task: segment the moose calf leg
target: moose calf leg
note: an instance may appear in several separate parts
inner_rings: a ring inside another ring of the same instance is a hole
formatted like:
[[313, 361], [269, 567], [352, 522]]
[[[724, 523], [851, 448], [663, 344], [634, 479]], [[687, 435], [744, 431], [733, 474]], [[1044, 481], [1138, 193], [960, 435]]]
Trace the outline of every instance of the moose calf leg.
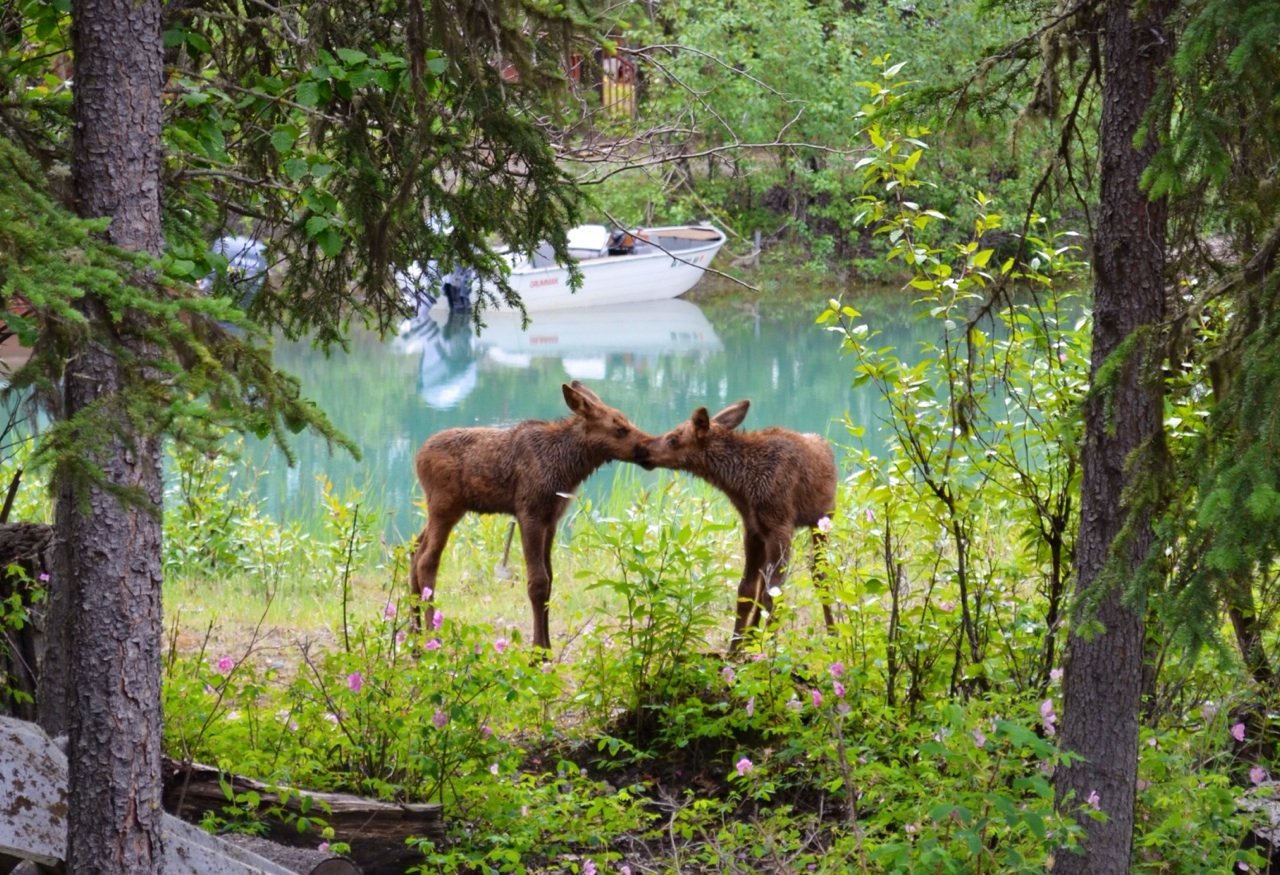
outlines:
[[533, 645], [550, 651], [549, 618], [549, 604], [552, 588], [552, 578], [549, 559], [551, 543], [554, 531], [554, 523], [547, 525], [540, 522], [532, 523], [520, 522], [522, 544], [526, 565], [527, 592], [531, 605], [533, 621]]
[[410, 574], [410, 583], [414, 600], [413, 625], [418, 629], [423, 623], [430, 625], [434, 615], [432, 601], [436, 587], [442, 555], [452, 529], [460, 517], [429, 513], [428, 523], [419, 538], [415, 551]]
[[735, 624], [730, 646], [731, 653], [736, 651], [746, 630], [755, 626], [758, 622], [760, 609], [770, 597], [767, 591], [767, 583], [764, 565], [765, 559], [764, 541], [748, 534], [744, 543], [745, 561], [744, 572], [738, 588]]

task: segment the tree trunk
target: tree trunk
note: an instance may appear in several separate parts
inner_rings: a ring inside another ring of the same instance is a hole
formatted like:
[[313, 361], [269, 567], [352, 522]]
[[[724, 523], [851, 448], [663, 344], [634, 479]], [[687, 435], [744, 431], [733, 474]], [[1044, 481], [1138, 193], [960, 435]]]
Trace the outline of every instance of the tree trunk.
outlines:
[[[161, 591], [161, 442], [133, 427], [120, 401], [122, 389], [148, 376], [142, 368], [155, 354], [133, 330], [130, 313], [115, 318], [100, 301], [88, 296], [79, 306], [89, 323], [88, 339], [68, 363], [64, 386], [64, 416], [71, 417], [95, 405], [110, 427], [104, 439], [93, 441], [87, 455], [100, 467], [104, 483], [77, 482], [62, 469], [55, 473], [60, 596], [69, 597], [70, 635], [68, 864], [71, 872], [152, 873], [160, 871], [162, 806], [160, 697]], [[73, 6], [74, 98], [73, 182], [78, 211], [85, 217], [111, 217], [106, 237], [122, 248], [158, 254], [162, 246], [159, 194], [161, 162], [162, 53], [160, 0], [80, 0]], [[119, 489], [131, 490], [136, 499], [122, 500]]]
[[[1164, 262], [1167, 216], [1166, 202], [1149, 200], [1140, 187], [1140, 177], [1155, 150], [1161, 125], [1151, 123], [1143, 146], [1135, 146], [1135, 137], [1155, 92], [1157, 77], [1171, 50], [1163, 28], [1171, 0], [1135, 4], [1126, 0], [1108, 0], [1105, 11], [1100, 210], [1095, 236], [1095, 278], [1092, 364], [1093, 391], [1087, 404], [1080, 531], [1077, 546], [1077, 595], [1096, 599], [1096, 608], [1080, 615], [1068, 639], [1061, 745], [1083, 759], [1056, 774], [1056, 800], [1059, 811], [1075, 814], [1094, 806], [1107, 814], [1106, 823], [1079, 815], [1085, 834], [1081, 853], [1059, 852], [1054, 873], [1128, 874], [1132, 849], [1144, 643], [1144, 604], [1127, 602], [1123, 595], [1153, 543], [1150, 514], [1122, 500], [1135, 479], [1154, 473], [1143, 468], [1158, 453], [1162, 439], [1162, 393], [1159, 384], [1157, 331], [1165, 312]], [[1136, 341], [1119, 363], [1106, 361], [1125, 341]], [[1104, 383], [1097, 378], [1104, 363], [1119, 366]], [[1129, 526], [1123, 544], [1116, 539]], [[1086, 629], [1096, 620], [1102, 629]]]

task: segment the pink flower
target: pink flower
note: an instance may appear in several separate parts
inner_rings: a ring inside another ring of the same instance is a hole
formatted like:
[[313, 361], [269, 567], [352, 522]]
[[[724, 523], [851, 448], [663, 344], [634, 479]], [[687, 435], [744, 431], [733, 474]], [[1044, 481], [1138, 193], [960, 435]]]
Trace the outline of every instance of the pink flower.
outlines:
[[318, 846], [317, 850], [324, 852], [328, 852], [330, 848], [329, 842], [325, 841]]
[[845, 672], [845, 667], [841, 661], [837, 661], [830, 664], [829, 671], [833, 678], [841, 678]]
[[444, 620], [443, 612], [437, 610], [433, 612], [432, 623], [432, 628], [436, 630], [440, 629]]
[[494, 642], [494, 648], [497, 653], [501, 654], [506, 650], [509, 644], [508, 640], [503, 637], [499, 637]]
[[385, 606], [383, 615], [384, 619], [394, 619], [397, 615], [397, 610], [396, 606], [393, 602], [388, 601]]
[[1039, 710], [1043, 723], [1044, 731], [1047, 736], [1054, 736], [1056, 733], [1056, 716], [1052, 699], [1046, 699], [1040, 706]]
[[482, 737], [487, 738], [491, 737], [494, 731], [486, 723], [480, 727], [480, 730]]
[[729, 666], [725, 666], [720, 673], [723, 679], [727, 685], [732, 685], [736, 676], [733, 668]]
[[405, 629], [401, 629], [396, 632], [394, 639], [397, 644], [403, 644], [407, 639], [407, 633]]
[[225, 675], [231, 672], [235, 665], [234, 661], [230, 656], [225, 656], [217, 660], [216, 667], [217, 672]]
[[939, 610], [948, 613], [952, 612], [956, 606], [954, 601], [946, 600], [939, 602], [937, 606]]
[[360, 692], [363, 686], [363, 681], [361, 672], [357, 671], [349, 674], [347, 678], [349, 689], [353, 692]]
[[833, 525], [830, 517], [825, 515], [817, 521], [816, 527], [823, 533], [829, 533], [831, 530]]
[[839, 681], [833, 681], [833, 693], [839, 698], [845, 695], [846, 690], [843, 684]]
[[816, 688], [811, 688], [811, 697], [814, 708], [819, 708], [822, 703], [822, 693]]
[[1245, 726], [1241, 721], [1231, 727], [1230, 732], [1231, 736], [1238, 742], [1243, 742], [1245, 739]]
[[744, 776], [753, 771], [754, 765], [750, 759], [744, 756], [737, 762], [735, 767], [739, 776]]
[[427, 601], [431, 599], [433, 595], [433, 591], [431, 587], [424, 586], [420, 593], [420, 597], [422, 601]]
[[498, 776], [500, 772], [499, 764], [495, 762], [490, 765], [489, 770], [492, 775]]
[[424, 649], [430, 651], [438, 650], [442, 647], [440, 640], [437, 638], [433, 638], [424, 643]]
[[38, 576], [38, 580], [42, 583], [46, 583], [50, 581], [50, 575], [46, 572], [41, 572]]
[[1049, 676], [1051, 681], [1057, 682], [1062, 679], [1063, 674], [1063, 670], [1060, 668], [1055, 668], [1050, 670]]
[[748, 699], [745, 705], [744, 710], [747, 717], [752, 717], [754, 713], [755, 703], [755, 697], [753, 696]]
[[875, 523], [875, 513], [869, 506], [865, 512], [865, 518], [868, 523]]
[[442, 729], [448, 724], [448, 715], [442, 710], [436, 710], [432, 718], [433, 725], [438, 729]]
[[589, 859], [584, 861], [581, 869], [582, 875], [597, 875], [597, 868], [593, 860]]
[[1100, 797], [1096, 790], [1091, 790], [1086, 800], [1086, 804], [1087, 804], [1095, 809], [1100, 809]]
[[975, 745], [979, 748], [984, 748], [987, 740], [985, 735], [980, 728], [975, 728], [972, 733], [972, 735]]
[[1263, 767], [1256, 766], [1251, 768], [1249, 774], [1251, 782], [1256, 785], [1266, 781], [1268, 776], [1267, 772]]

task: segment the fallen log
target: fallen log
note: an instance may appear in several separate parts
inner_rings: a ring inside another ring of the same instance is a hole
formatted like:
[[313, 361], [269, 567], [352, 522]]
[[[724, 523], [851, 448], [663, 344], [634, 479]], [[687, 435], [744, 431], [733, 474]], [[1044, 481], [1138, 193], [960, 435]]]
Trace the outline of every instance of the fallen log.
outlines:
[[242, 776], [224, 774], [212, 766], [197, 763], [187, 764], [168, 759], [162, 764], [165, 777], [164, 805], [167, 811], [186, 820], [197, 822], [208, 812], [221, 816], [229, 802], [222, 782], [228, 782], [233, 795], [251, 791], [257, 794], [263, 811], [277, 807], [287, 813], [286, 817], [266, 817], [267, 835], [273, 842], [314, 847], [319, 839], [314, 832], [298, 833], [295, 817], [303, 814], [303, 797], [309, 799], [308, 817], [318, 817], [334, 830], [336, 840], [349, 844], [349, 855], [365, 875], [400, 875], [411, 865], [422, 862], [422, 855], [405, 843], [410, 837], [442, 838], [445, 832], [441, 805], [394, 803], [342, 793], [315, 792], [271, 785]]
[[[37, 866], [61, 872], [66, 853], [68, 800], [67, 761], [64, 752], [35, 724], [0, 715], [0, 872], [8, 872], [16, 865]], [[348, 861], [325, 854], [316, 866], [313, 859], [305, 869], [288, 868], [246, 849], [221, 840], [167, 813], [162, 825], [163, 865], [167, 875], [297, 875], [301, 872], [316, 875], [358, 875], [358, 870]]]

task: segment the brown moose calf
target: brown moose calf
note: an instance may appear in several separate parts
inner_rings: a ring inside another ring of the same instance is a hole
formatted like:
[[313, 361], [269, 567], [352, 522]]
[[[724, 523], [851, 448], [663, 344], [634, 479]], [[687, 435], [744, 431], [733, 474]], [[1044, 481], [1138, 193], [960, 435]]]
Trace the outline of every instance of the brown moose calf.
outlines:
[[558, 421], [525, 420], [509, 428], [469, 427], [447, 429], [427, 439], [416, 454], [415, 469], [426, 498], [428, 520], [416, 546], [409, 582], [418, 600], [429, 600], [435, 591], [441, 556], [452, 528], [467, 512], [512, 514], [519, 524], [527, 574], [527, 588], [533, 612], [533, 644], [550, 649], [548, 604], [552, 586], [550, 555], [556, 525], [568, 506], [573, 491], [592, 473], [609, 460], [643, 461], [650, 436], [637, 429], [623, 413], [609, 406], [578, 381], [562, 386], [565, 402], [574, 414]]
[[[646, 467], [664, 467], [690, 472], [723, 491], [743, 518], [745, 546], [745, 567], [738, 591], [737, 611], [731, 649], [736, 649], [745, 630], [758, 624], [760, 610], [772, 609], [772, 589], [783, 582], [794, 529], [803, 526], [811, 528], [811, 558], [815, 580], [821, 579], [816, 557], [826, 538], [819, 523], [834, 512], [837, 475], [833, 451], [821, 436], [772, 427], [750, 432], [735, 432], [747, 414], [750, 401], [742, 400], [709, 417], [706, 407], [696, 409], [689, 420], [647, 443], [647, 459], [640, 462]], [[823, 611], [828, 629], [833, 623], [831, 609], [824, 596]]]

